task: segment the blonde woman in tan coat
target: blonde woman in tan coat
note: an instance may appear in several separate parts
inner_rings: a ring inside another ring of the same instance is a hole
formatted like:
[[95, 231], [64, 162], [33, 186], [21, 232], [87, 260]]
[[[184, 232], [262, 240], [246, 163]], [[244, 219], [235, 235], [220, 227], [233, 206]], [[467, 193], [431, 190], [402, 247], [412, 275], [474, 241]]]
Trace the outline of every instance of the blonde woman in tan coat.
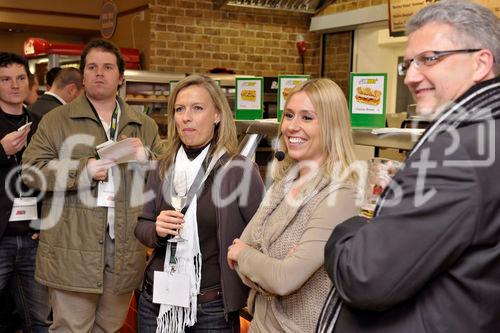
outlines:
[[248, 305], [253, 317], [250, 328], [250, 332], [313, 332], [323, 303], [332, 285], [324, 269], [324, 247], [335, 225], [357, 214], [355, 183], [355, 176], [349, 172], [349, 166], [354, 160], [353, 145], [346, 99], [338, 85], [328, 79], [317, 79], [308, 81], [291, 92], [286, 103], [278, 140], [285, 153], [285, 159], [274, 166], [274, 182], [259, 209], [239, 239], [235, 239], [229, 248], [228, 261], [231, 267], [235, 268], [245, 284], [251, 287]]

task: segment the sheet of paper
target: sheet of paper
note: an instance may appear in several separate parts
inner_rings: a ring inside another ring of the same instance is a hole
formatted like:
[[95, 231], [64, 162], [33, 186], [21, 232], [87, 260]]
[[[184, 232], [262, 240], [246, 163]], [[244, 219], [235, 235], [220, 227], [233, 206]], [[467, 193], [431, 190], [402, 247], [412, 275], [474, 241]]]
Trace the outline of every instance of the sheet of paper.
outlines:
[[372, 129], [372, 134], [378, 134], [376, 135], [387, 134], [406, 134], [421, 135], [425, 130], [426, 129], [410, 128], [375, 128], [377, 129]]
[[102, 159], [109, 159], [114, 161], [118, 164], [131, 162], [136, 160], [136, 150], [130, 141], [134, 140], [132, 138], [128, 138], [123, 140], [115, 142], [111, 141], [106, 142], [96, 147], [98, 155]]
[[18, 131], [21, 131], [25, 129], [27, 127], [31, 127], [32, 123], [33, 122], [28, 122], [30, 123], [27, 123], [18, 128], [17, 132]]

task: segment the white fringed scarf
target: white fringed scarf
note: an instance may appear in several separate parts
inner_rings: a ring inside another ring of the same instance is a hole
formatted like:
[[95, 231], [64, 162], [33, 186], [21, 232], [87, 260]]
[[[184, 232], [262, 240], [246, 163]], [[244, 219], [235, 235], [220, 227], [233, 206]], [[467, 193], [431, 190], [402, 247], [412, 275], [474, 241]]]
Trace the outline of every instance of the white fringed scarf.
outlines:
[[[176, 254], [176, 271], [180, 273], [185, 274], [189, 277], [190, 294], [189, 295], [189, 307], [182, 307], [165, 304], [161, 304], [158, 318], [157, 319], [157, 328], [156, 333], [183, 333], [186, 326], [192, 326], [196, 323], [197, 313], [197, 296], [200, 290], [202, 260], [199, 243], [196, 212], [197, 212], [197, 195], [195, 194], [189, 202], [189, 206], [184, 216], [185, 221], [182, 231], [182, 236], [186, 241], [177, 243]], [[185, 152], [182, 146], [178, 150], [174, 166], [174, 176], [180, 172], [186, 172], [188, 189], [191, 187], [209, 151], [210, 145], [208, 145], [196, 158], [190, 161]], [[213, 168], [215, 164], [227, 150], [223, 149], [214, 155], [206, 171], [201, 183], [203, 184]], [[168, 272], [172, 269], [169, 262], [171, 253], [171, 246], [167, 245], [164, 266], [164, 271]]]

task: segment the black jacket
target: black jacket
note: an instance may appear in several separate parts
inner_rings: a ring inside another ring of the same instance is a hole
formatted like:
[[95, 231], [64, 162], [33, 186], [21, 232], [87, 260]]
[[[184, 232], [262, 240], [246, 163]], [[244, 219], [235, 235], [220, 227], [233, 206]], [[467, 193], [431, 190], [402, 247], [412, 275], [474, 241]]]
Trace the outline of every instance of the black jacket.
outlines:
[[419, 333], [427, 332], [466, 333], [500, 333], [500, 188], [497, 183], [500, 177], [500, 81], [498, 78], [475, 85], [439, 116], [416, 146], [381, 198], [376, 216], [369, 224], [356, 219], [348, 220], [335, 229], [325, 248], [325, 266], [344, 302], [334, 332]]
[[[13, 204], [7, 193], [8, 188], [12, 194], [19, 195], [19, 194], [16, 188], [16, 183], [21, 185], [24, 193], [29, 190], [21, 181], [18, 173], [14, 173], [10, 178], [9, 174], [19, 165], [20, 165], [24, 148], [17, 153], [15, 158], [12, 156], [7, 156], [1, 144], [0, 147], [0, 238], [2, 237], [9, 222], [9, 219]], [[7, 119], [3, 111], [0, 110], [0, 140], [6, 135], [17, 130], [20, 126], [25, 124], [25, 121], [18, 125], [13, 123]], [[30, 132], [28, 135], [28, 143], [35, 131], [35, 126], [32, 125]], [[34, 121], [25, 108], [24, 111], [28, 122]], [[9, 184], [6, 184], [7, 178], [9, 178]]]
[[29, 106], [28, 109], [33, 118], [35, 122], [39, 123], [42, 117], [47, 113], [57, 107], [63, 105], [56, 97], [46, 94], [42, 94], [36, 101], [36, 102]]
[[[260, 204], [264, 195], [265, 189], [257, 167], [252, 162], [246, 161], [242, 156], [236, 156], [236, 160], [248, 164], [252, 172], [250, 176], [249, 188], [244, 188], [248, 195], [247, 202], [240, 203], [244, 194], [240, 192], [238, 197], [222, 208], [216, 208], [216, 215], [218, 230], [219, 260], [221, 283], [225, 313], [236, 311], [245, 306], [248, 294], [248, 288], [242, 282], [236, 272], [230, 269], [227, 263], [227, 256], [228, 248], [234, 239], [240, 236], [248, 222], [250, 221]], [[157, 170], [149, 172], [145, 193], [153, 190], [156, 199], [144, 204], [143, 212], [135, 229], [135, 235], [140, 242], [149, 247], [155, 249], [151, 261], [159, 260], [164, 261], [165, 241], [157, 236], [155, 226], [156, 218], [162, 210], [172, 209], [171, 205], [162, 196], [162, 185], [169, 189], [168, 184], [164, 185]], [[225, 167], [229, 169], [224, 175], [220, 190], [221, 197], [226, 198], [237, 189], [243, 178], [242, 168], [231, 167], [231, 161]], [[206, 182], [210, 183], [222, 166], [229, 159], [225, 154], [214, 167]], [[202, 191], [201, 198], [205, 191], [212, 191], [212, 187], [206, 186]], [[154, 256], [157, 251], [162, 251], [163, 256]], [[204, 214], [198, 209], [197, 214]]]

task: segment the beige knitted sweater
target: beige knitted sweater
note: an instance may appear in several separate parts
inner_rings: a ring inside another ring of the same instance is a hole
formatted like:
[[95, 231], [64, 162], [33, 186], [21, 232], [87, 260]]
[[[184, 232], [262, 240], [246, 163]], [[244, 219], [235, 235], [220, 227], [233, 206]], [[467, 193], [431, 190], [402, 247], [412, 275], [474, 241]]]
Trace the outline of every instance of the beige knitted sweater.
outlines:
[[269, 190], [262, 204], [242, 234], [241, 239], [252, 247], [244, 250], [239, 254], [237, 270], [244, 283], [252, 288], [249, 298], [249, 307], [254, 316], [250, 328], [250, 332], [313, 332], [315, 328], [322, 306], [332, 285], [324, 269], [324, 247], [335, 225], [357, 214], [354, 189], [346, 184], [335, 184], [321, 177], [317, 177], [302, 188], [298, 198], [292, 201], [287, 197], [293, 180], [288, 178], [274, 184]]

